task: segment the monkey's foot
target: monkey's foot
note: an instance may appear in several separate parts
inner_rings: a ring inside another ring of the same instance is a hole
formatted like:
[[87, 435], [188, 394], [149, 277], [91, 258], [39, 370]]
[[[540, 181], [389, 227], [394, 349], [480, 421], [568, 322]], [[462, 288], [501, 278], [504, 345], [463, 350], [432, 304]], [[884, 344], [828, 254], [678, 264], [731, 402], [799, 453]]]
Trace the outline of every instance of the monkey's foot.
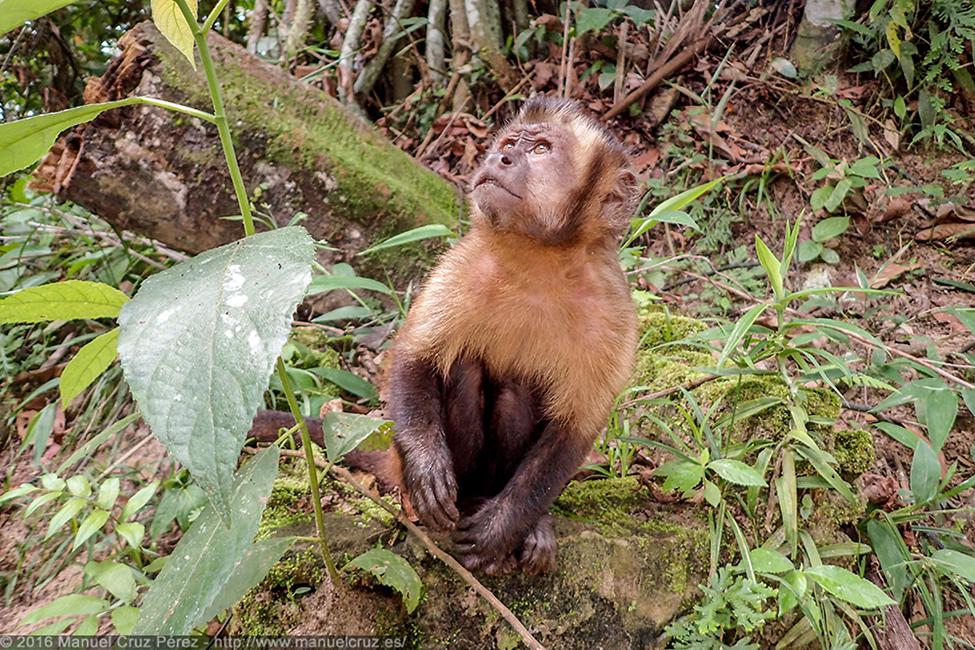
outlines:
[[525, 573], [532, 575], [537, 575], [554, 570], [556, 565], [556, 555], [557, 543], [551, 514], [547, 514], [542, 517], [524, 540], [518, 553], [518, 564]]
[[556, 556], [556, 538], [551, 515], [546, 514], [539, 519], [520, 543], [514, 535], [515, 526], [503, 516], [502, 509], [498, 501], [488, 501], [481, 509], [459, 521], [453, 536], [459, 559], [467, 569], [491, 575], [509, 573], [519, 568], [529, 574], [540, 574], [554, 569]]

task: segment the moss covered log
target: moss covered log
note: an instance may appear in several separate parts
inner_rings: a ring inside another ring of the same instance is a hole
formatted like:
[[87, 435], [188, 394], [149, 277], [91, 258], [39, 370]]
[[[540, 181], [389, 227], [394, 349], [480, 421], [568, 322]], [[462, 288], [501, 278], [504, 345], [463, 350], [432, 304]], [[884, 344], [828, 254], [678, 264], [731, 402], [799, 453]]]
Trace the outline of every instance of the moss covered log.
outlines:
[[[338, 261], [397, 232], [428, 223], [455, 224], [463, 205], [455, 188], [399, 150], [328, 95], [263, 62], [213, 32], [209, 37], [247, 190], [257, 210], [281, 225], [300, 212], [308, 216], [301, 222], [315, 235], [339, 249], [329, 261]], [[215, 128], [200, 120], [157, 108], [135, 106], [113, 111], [64, 135], [35, 174], [35, 184], [81, 204], [118, 227], [151, 237], [171, 247], [195, 253], [240, 237], [240, 223], [226, 219], [238, 212]], [[211, 109], [207, 87], [199, 65], [196, 70], [148, 23], [141, 23], [120, 39], [120, 52], [102, 77], [89, 82], [85, 101], [94, 102], [143, 95], [186, 104], [205, 110]], [[415, 268], [394, 268], [394, 273], [404, 277]], [[409, 267], [411, 256], [402, 256]]]
[[[665, 624], [692, 602], [708, 572], [707, 524], [696, 510], [670, 508], [655, 502], [635, 478], [572, 482], [554, 507], [559, 545], [559, 567], [554, 573], [539, 577], [515, 575], [483, 579], [485, 583], [520, 618], [547, 647], [560, 649], [652, 647]], [[471, 588], [411, 537], [404, 535], [386, 513], [343, 484], [328, 481], [326, 492], [330, 508], [326, 518], [332, 549], [340, 565], [379, 543], [406, 558], [421, 576], [425, 591], [418, 610], [408, 615], [395, 592], [360, 574], [348, 574], [349, 583], [335, 590], [311, 546], [296, 546], [235, 609], [230, 631], [237, 634], [375, 634], [404, 637], [408, 648], [521, 648], [520, 638]], [[311, 519], [294, 514], [307, 506], [307, 486], [301, 486], [300, 468], [284, 462], [265, 512], [259, 535], [314, 535]]]

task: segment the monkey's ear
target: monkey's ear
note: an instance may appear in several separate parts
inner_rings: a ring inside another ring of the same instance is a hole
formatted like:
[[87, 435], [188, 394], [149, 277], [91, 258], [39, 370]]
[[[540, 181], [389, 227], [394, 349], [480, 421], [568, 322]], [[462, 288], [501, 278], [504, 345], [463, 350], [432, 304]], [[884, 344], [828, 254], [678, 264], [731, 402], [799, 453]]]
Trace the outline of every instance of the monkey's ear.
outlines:
[[610, 227], [617, 235], [622, 236], [628, 228], [639, 198], [637, 176], [630, 167], [624, 166], [619, 169], [615, 183], [603, 205], [603, 218]]

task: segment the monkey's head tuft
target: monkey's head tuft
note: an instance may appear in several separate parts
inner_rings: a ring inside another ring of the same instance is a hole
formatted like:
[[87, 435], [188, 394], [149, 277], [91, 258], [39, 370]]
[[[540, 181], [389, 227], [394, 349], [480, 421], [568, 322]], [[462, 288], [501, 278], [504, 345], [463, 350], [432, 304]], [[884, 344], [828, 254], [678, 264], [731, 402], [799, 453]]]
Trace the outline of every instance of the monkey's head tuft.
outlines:
[[471, 194], [475, 223], [503, 232], [517, 233], [531, 238], [544, 245], [560, 245], [576, 241], [615, 240], [625, 231], [636, 201], [636, 181], [626, 150], [606, 128], [584, 112], [577, 102], [538, 96], [526, 102], [515, 119], [500, 131], [472, 179]]

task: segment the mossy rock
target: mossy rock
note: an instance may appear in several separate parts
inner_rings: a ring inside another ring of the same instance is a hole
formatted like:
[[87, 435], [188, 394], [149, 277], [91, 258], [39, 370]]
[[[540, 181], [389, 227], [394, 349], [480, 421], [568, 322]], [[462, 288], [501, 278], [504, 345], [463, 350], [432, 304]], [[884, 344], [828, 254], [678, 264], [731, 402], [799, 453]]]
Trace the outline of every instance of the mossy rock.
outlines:
[[[652, 647], [663, 627], [688, 603], [707, 574], [709, 548], [706, 525], [686, 508], [674, 511], [662, 509], [633, 478], [572, 482], [554, 508], [559, 544], [559, 565], [554, 573], [538, 577], [515, 575], [482, 579], [485, 585], [514, 611], [544, 645], [553, 648], [599, 648]], [[374, 634], [405, 637], [409, 648], [519, 648], [520, 637], [464, 582], [416, 541], [380, 517], [344, 487], [329, 483], [323, 500], [330, 505], [326, 523], [332, 551], [339, 565], [380, 543], [406, 558], [420, 574], [425, 592], [418, 610], [408, 615], [395, 593], [360, 576], [352, 576], [338, 591], [333, 588], [312, 545], [301, 545], [274, 568], [270, 576], [235, 608], [238, 634]], [[290, 498], [295, 506], [307, 506], [306, 497], [288, 477], [271, 494], [272, 513], [264, 515], [284, 522], [279, 509]], [[288, 523], [280, 532], [314, 536], [314, 526], [308, 518], [301, 524]], [[436, 537], [442, 547], [450, 548], [446, 538]]]
[[875, 460], [875, 448], [872, 436], [869, 431], [862, 429], [846, 429], [834, 431], [832, 438], [832, 452], [838, 463], [838, 470], [845, 476], [852, 477], [859, 476], [873, 467]]

